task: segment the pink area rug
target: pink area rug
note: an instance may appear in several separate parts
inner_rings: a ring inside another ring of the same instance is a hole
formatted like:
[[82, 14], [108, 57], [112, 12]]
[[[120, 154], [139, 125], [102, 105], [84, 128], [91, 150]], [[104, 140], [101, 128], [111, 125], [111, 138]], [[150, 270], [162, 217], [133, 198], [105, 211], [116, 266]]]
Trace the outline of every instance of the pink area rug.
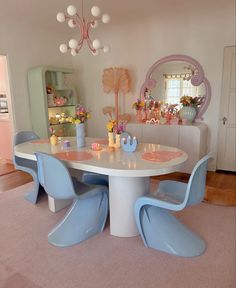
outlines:
[[[7, 288], [135, 288], [235, 288], [235, 207], [228, 207], [216, 206], [203, 203], [195, 207], [188, 208], [178, 214], [180, 219], [204, 238], [207, 243], [207, 249], [204, 255], [194, 258], [180, 258], [150, 249], [145, 248], [139, 236], [128, 238], [120, 238], [109, 235], [109, 223], [104, 232], [78, 245], [67, 248], [56, 248], [47, 243], [47, 234], [61, 218], [66, 211], [65, 209], [54, 215], [48, 209], [46, 196], [36, 206], [24, 200], [23, 196], [32, 186], [31, 182], [16, 189], [0, 194], [0, 288]], [[153, 189], [156, 183], [152, 183]]]

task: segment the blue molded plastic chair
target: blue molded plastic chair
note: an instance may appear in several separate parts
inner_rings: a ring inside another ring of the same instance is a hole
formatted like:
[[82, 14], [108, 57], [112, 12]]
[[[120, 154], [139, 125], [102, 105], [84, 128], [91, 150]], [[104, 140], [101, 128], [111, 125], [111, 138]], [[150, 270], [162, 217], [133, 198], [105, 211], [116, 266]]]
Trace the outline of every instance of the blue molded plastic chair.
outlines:
[[173, 216], [168, 210], [175, 211], [179, 211], [183, 209], [187, 206], [195, 205], [201, 202], [204, 197], [208, 160], [212, 157], [207, 155], [198, 161], [192, 172], [188, 183], [184, 183], [175, 181], [161, 181], [158, 188], [157, 192], [152, 194], [148, 194], [139, 198], [138, 199], [135, 204], [135, 217], [138, 228], [145, 246], [179, 256], [191, 257], [201, 255], [205, 250], [205, 242], [198, 236]]
[[97, 185], [103, 185], [108, 187], [108, 177], [109, 176], [100, 174], [89, 172], [84, 172], [82, 178], [83, 183]]
[[43, 153], [38, 152], [36, 155], [37, 160], [39, 181], [44, 188], [47, 194], [56, 199], [74, 199], [73, 203], [64, 217], [48, 235], [48, 242], [56, 246], [65, 247], [77, 244], [93, 236], [98, 233], [103, 231], [106, 221], [108, 213], [108, 206], [107, 187], [101, 185], [97, 186], [91, 185], [87, 185], [71, 177], [67, 168], [64, 163], [53, 156]]
[[[36, 204], [38, 199], [39, 191], [43, 189], [42, 188], [39, 183], [37, 173], [37, 165], [36, 161], [26, 159], [18, 157], [14, 154], [13, 161], [14, 165], [16, 169], [21, 170], [25, 172], [30, 174], [33, 177], [34, 185], [33, 191], [29, 192], [24, 198], [34, 204]], [[34, 133], [35, 132], [29, 131], [22, 131], [15, 134], [13, 144], [14, 146], [25, 142], [34, 140], [39, 139], [39, 136]]]

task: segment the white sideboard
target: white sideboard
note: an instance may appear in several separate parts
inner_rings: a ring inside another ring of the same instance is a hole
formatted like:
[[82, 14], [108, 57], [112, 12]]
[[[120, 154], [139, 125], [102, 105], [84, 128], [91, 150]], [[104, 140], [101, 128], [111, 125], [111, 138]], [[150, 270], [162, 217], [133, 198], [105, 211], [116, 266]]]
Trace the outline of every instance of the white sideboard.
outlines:
[[192, 125], [158, 125], [150, 124], [128, 123], [126, 130], [132, 134], [132, 135], [137, 137], [140, 142], [144, 142], [165, 145], [179, 148], [184, 151], [188, 154], [188, 160], [180, 171], [187, 173], [191, 173], [193, 168], [199, 159], [204, 156], [207, 152], [207, 125], [204, 123], [196, 123]]

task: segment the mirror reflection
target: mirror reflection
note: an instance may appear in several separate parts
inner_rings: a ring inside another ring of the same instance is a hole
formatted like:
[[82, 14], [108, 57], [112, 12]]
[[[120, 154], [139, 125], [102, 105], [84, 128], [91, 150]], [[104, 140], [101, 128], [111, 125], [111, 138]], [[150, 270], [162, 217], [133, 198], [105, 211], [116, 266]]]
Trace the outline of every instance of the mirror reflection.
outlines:
[[151, 88], [146, 88], [144, 94], [145, 99], [149, 99], [151, 98], [157, 101], [161, 101], [165, 103], [172, 104], [179, 104], [182, 96], [200, 97], [205, 95], [206, 91], [204, 83], [201, 83], [198, 87], [191, 84], [191, 79], [198, 71], [192, 66], [188, 62], [180, 61], [172, 61], [161, 64], [154, 69], [150, 76], [150, 78], [155, 80], [155, 87]]

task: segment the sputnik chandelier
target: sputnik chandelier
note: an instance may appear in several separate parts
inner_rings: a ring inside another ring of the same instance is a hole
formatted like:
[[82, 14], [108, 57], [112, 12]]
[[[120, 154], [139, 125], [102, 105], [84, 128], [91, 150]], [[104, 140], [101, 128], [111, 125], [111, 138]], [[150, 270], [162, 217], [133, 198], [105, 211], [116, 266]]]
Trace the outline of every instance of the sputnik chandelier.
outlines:
[[68, 45], [64, 43], [60, 45], [59, 49], [62, 53], [66, 53], [69, 49], [73, 56], [76, 56], [82, 47], [85, 40], [87, 41], [87, 44], [93, 55], [98, 55], [100, 49], [105, 53], [109, 51], [109, 46], [105, 45], [103, 46], [100, 40], [96, 39], [92, 41], [90, 37], [90, 29], [98, 26], [99, 20], [106, 24], [110, 22], [110, 16], [107, 14], [101, 14], [101, 9], [97, 6], [93, 6], [91, 9], [91, 14], [87, 21], [86, 21], [84, 17], [83, 6], [83, 0], [82, 1], [82, 8], [81, 15], [79, 15], [75, 6], [71, 5], [67, 6], [67, 15], [61, 12], [57, 13], [57, 21], [62, 23], [68, 20], [68, 27], [73, 28], [78, 27], [80, 31], [80, 40], [73, 39], [69, 40]]

